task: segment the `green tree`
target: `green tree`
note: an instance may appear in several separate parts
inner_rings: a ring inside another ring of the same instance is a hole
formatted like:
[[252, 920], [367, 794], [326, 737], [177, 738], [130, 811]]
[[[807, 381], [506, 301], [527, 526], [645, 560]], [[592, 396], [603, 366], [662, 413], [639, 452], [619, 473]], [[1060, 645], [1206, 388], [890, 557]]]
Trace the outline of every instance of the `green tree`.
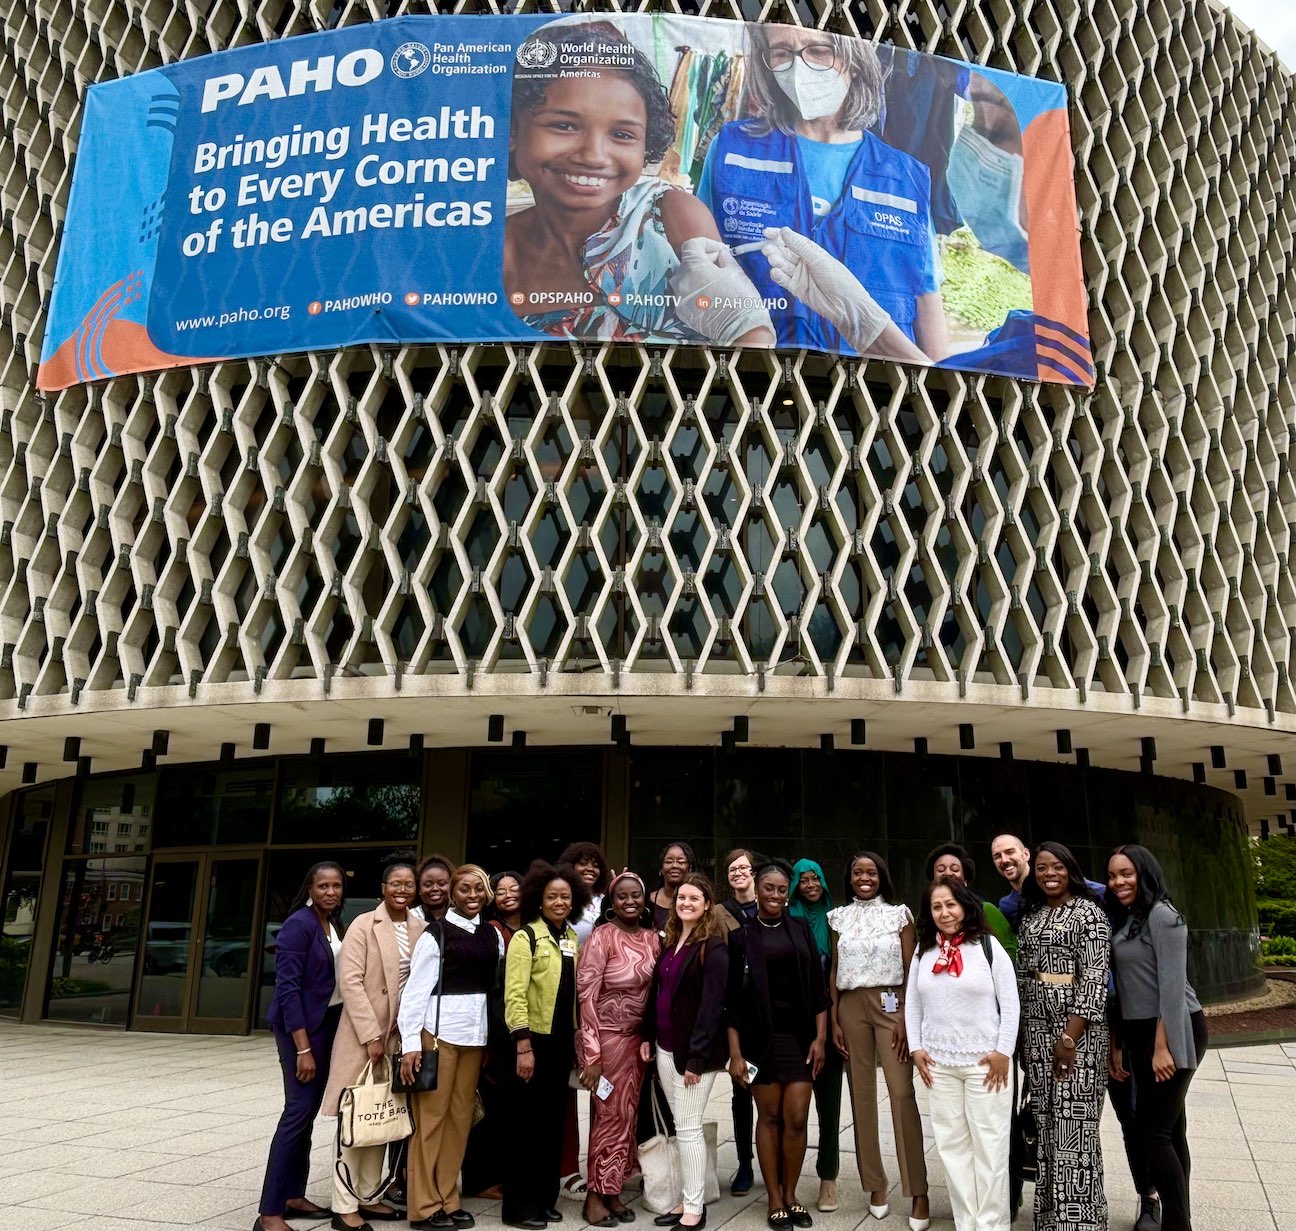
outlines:
[[1252, 847], [1255, 860], [1255, 881], [1257, 897], [1296, 901], [1296, 842], [1283, 836], [1255, 842]]

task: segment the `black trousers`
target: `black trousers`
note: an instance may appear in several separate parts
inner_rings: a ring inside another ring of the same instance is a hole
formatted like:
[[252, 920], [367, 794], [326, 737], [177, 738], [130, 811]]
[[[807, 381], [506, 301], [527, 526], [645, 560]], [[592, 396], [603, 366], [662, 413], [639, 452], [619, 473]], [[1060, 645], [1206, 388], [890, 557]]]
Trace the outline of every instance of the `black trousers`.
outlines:
[[340, 1020], [342, 1005], [329, 1007], [316, 1029], [307, 1033], [316, 1063], [316, 1074], [312, 1081], [302, 1084], [296, 1077], [296, 1045], [293, 1036], [276, 1031], [274, 1035], [283, 1076], [284, 1106], [271, 1143], [259, 1207], [260, 1214], [283, 1216], [288, 1200], [304, 1198], [309, 1172], [313, 1124], [319, 1112], [328, 1081], [333, 1042]]
[[[1168, 1081], [1157, 1082], [1152, 1069], [1157, 1018], [1124, 1022], [1127, 1063], [1135, 1084], [1135, 1125], [1142, 1144], [1152, 1184], [1157, 1188], [1162, 1202], [1162, 1231], [1191, 1231], [1190, 1194], [1189, 1190], [1191, 1163], [1187, 1140], [1185, 1103], [1189, 1087], [1196, 1069], [1177, 1069]], [[1191, 1015], [1194, 1047], [1199, 1065], [1207, 1045], [1207, 1031], [1204, 1014], [1197, 1012]]]
[[536, 1065], [530, 1082], [521, 1082], [515, 1075], [502, 1082], [506, 1121], [520, 1135], [503, 1168], [501, 1217], [508, 1223], [537, 1218], [557, 1204], [561, 1179], [560, 1167], [563, 1144], [562, 1117], [565, 1113], [568, 1082], [574, 1059], [573, 1035], [569, 1032], [564, 1036], [531, 1035], [531, 1043]]
[[1108, 1079], [1107, 1088], [1109, 1100], [1120, 1125], [1128, 1164], [1136, 1192], [1142, 1197], [1155, 1190], [1156, 1184], [1152, 1178], [1148, 1166], [1145, 1149], [1137, 1128], [1135, 1114], [1135, 1080], [1132, 1074], [1123, 1081]]
[[731, 1105], [734, 1130], [734, 1138], [739, 1166], [752, 1167], [753, 1160], [754, 1103], [750, 1087], [731, 1079], [732, 1087]]

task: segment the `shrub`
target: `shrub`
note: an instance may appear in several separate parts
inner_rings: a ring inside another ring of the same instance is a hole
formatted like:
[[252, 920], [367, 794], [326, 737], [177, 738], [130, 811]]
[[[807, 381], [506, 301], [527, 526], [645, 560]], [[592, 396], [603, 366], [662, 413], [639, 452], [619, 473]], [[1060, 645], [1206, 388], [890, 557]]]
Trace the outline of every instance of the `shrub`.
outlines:
[[1257, 901], [1259, 929], [1262, 934], [1275, 937], [1296, 938], [1296, 901], [1261, 897]]
[[1273, 959], [1291, 958], [1291, 965], [1296, 965], [1296, 940], [1289, 936], [1276, 936], [1260, 942], [1260, 956], [1271, 965], [1287, 965], [1286, 961], [1276, 961]]

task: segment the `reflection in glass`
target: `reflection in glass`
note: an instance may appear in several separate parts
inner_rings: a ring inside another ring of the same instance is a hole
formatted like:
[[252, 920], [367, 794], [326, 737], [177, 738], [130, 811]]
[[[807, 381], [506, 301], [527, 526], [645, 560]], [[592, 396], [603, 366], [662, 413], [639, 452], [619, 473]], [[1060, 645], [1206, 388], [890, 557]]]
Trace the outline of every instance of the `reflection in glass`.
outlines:
[[201, 845], [257, 844], [265, 842], [268, 833], [274, 777], [272, 767], [264, 766], [248, 770], [180, 769], [164, 772], [158, 800], [153, 848]]
[[29, 963], [49, 820], [52, 810], [53, 793], [49, 788], [30, 792], [21, 798], [11, 834], [7, 877], [0, 903], [0, 1014], [18, 1010], [21, 1005]]
[[60, 919], [51, 969], [48, 999], [48, 1017], [57, 1020], [125, 1025], [128, 1012], [128, 998], [139, 943], [146, 858], [132, 857], [65, 861]]
[[[195, 1016], [206, 1019], [242, 1020], [246, 1001], [259, 860], [255, 859], [212, 860], [203, 942], [203, 954]], [[266, 942], [271, 944], [278, 927], [267, 928]]]
[[335, 756], [320, 760], [306, 758], [284, 762], [274, 838], [275, 843], [357, 842], [390, 839], [413, 840], [417, 834], [419, 812], [421, 761], [399, 754], [393, 757]]
[[142, 976], [137, 997], [136, 1018], [148, 1017], [169, 1018], [185, 1016], [187, 1006], [187, 979], [198, 878], [197, 861], [161, 862], [155, 865], [150, 890], [148, 919], [145, 931]]
[[148, 853], [152, 839], [154, 795], [157, 779], [155, 774], [132, 775], [116, 775], [102, 779], [89, 779], [83, 783], [69, 830], [67, 853], [99, 855]]

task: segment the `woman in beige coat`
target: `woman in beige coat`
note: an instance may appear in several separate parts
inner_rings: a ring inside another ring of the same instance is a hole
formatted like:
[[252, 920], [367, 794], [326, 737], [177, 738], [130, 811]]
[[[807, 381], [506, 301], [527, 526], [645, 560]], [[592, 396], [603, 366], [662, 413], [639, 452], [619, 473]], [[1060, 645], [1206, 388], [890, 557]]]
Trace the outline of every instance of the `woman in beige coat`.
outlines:
[[[393, 863], [384, 870], [381, 903], [372, 911], [356, 918], [345, 934], [336, 968], [343, 1009], [333, 1048], [329, 1079], [321, 1114], [336, 1117], [343, 1088], [356, 1084], [368, 1061], [378, 1062], [400, 1047], [391, 1041], [396, 1027], [400, 993], [408, 974], [412, 946], [424, 924], [409, 917], [408, 908], [417, 894], [413, 867], [408, 863]], [[385, 1220], [398, 1216], [388, 1205], [362, 1206], [363, 1199], [376, 1199], [381, 1183], [385, 1146], [340, 1147], [340, 1166], [335, 1167], [334, 1229], [366, 1227], [366, 1217]]]

